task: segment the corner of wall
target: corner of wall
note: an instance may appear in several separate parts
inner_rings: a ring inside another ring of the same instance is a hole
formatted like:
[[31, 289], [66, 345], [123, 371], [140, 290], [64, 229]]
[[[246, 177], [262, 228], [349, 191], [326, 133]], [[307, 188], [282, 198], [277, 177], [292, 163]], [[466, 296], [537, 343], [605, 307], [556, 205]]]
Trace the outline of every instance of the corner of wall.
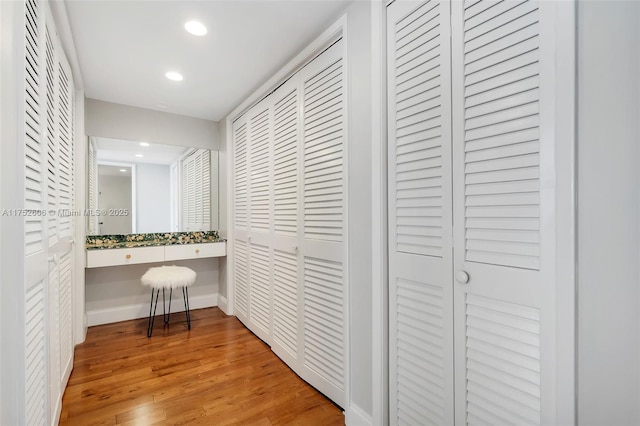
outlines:
[[345, 422], [346, 426], [372, 426], [373, 422], [371, 416], [368, 414], [358, 406], [354, 404], [350, 404], [345, 413]]

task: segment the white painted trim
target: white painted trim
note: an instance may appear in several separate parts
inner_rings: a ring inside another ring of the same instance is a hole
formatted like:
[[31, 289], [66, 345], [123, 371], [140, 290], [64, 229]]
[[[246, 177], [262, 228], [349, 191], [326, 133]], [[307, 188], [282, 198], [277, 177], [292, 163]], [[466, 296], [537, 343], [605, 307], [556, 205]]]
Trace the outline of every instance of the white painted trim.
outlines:
[[577, 175], [576, 158], [577, 136], [576, 131], [577, 95], [576, 88], [577, 82], [576, 49], [577, 45], [576, 30], [576, 1], [556, 2], [556, 27], [555, 31], [556, 55], [556, 117], [555, 122], [556, 188], [556, 260], [555, 284], [556, 288], [556, 402], [555, 425], [574, 425], [577, 421], [577, 280], [577, 252], [576, 248], [577, 230], [576, 208], [577, 204]]
[[[74, 243], [74, 267], [72, 297], [72, 318], [73, 344], [77, 345], [85, 340], [87, 327], [86, 323], [85, 302], [85, 275], [86, 257], [84, 248], [88, 226], [87, 217], [83, 215], [75, 218]], [[75, 158], [74, 182], [75, 190], [75, 211], [84, 211], [87, 206], [88, 150], [88, 140], [84, 130], [84, 92], [76, 89], [75, 98], [75, 144], [74, 148]]]
[[233, 122], [228, 115], [225, 119], [225, 155], [227, 159], [226, 175], [227, 191], [226, 209], [227, 207], [226, 222], [224, 228], [226, 235], [219, 235], [223, 238], [227, 238], [227, 257], [226, 274], [227, 280], [226, 285], [227, 295], [227, 309], [226, 313], [230, 315], [234, 315], [234, 294], [235, 286], [234, 267], [233, 269], [235, 248], [234, 239], [235, 234], [234, 221], [234, 202], [235, 198], [234, 163], [235, 159], [234, 155], [233, 138], [234, 133], [233, 128]]
[[[350, 206], [351, 200], [349, 196], [350, 190], [350, 153], [351, 127], [350, 123], [351, 107], [351, 78], [357, 78], [351, 75], [350, 70], [348, 52], [349, 44], [347, 15], [345, 14], [328, 30], [332, 35], [326, 39], [332, 43], [331, 38], [336, 38], [336, 34], [342, 34], [343, 93], [344, 104], [343, 109], [344, 122], [343, 133], [343, 224], [343, 284], [346, 289], [343, 294], [344, 342], [344, 371], [345, 377], [344, 384], [345, 406], [351, 406], [351, 370], [350, 366], [352, 361], [351, 354], [351, 315], [352, 311], [351, 307], [350, 262], [349, 252], [350, 248]], [[303, 221], [301, 226], [305, 226]]]
[[372, 393], [373, 409], [371, 423], [378, 425], [389, 423], [388, 362], [388, 245], [387, 164], [386, 60], [386, 7], [382, 2], [372, 1], [371, 15], [372, 35], [372, 206], [372, 308]]
[[[51, 407], [51, 416], [50, 418], [51, 422], [51, 426], [57, 426], [59, 423], [61, 412], [62, 398], [62, 392], [59, 397], [56, 401], [55, 406], [56, 407]], [[63, 393], [64, 389], [62, 391]]]
[[[149, 315], [149, 304], [139, 304], [120, 306], [115, 308], [101, 309], [91, 311], [87, 311], [87, 320], [88, 326], [92, 326], [117, 322], [141, 318], [147, 318]], [[210, 294], [201, 296], [189, 297], [189, 306], [191, 310], [218, 306], [218, 294]], [[172, 313], [184, 311], [184, 307], [179, 297], [174, 294], [172, 305]], [[160, 305], [157, 309], [161, 309]]]
[[218, 301], [217, 305], [226, 315], [230, 315], [230, 313], [228, 307], [228, 302], [227, 298], [219, 294], [218, 295], [217, 297]]
[[[350, 404], [348, 408], [345, 412], [345, 422], [346, 426], [371, 426], [374, 424], [372, 418], [363, 410], [358, 406], [354, 404]], [[387, 424], [385, 423], [374, 423], [377, 424]]]

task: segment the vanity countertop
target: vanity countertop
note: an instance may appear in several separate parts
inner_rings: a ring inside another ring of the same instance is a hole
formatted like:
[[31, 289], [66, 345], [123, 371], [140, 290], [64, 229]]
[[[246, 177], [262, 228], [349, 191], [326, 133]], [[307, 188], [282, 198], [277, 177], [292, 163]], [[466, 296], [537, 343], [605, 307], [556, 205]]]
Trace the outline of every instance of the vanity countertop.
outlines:
[[220, 239], [217, 231], [196, 231], [194, 232], [180, 232], [158, 233], [100, 235], [87, 236], [85, 246], [87, 250], [95, 250], [158, 246], [224, 242], [224, 239]]

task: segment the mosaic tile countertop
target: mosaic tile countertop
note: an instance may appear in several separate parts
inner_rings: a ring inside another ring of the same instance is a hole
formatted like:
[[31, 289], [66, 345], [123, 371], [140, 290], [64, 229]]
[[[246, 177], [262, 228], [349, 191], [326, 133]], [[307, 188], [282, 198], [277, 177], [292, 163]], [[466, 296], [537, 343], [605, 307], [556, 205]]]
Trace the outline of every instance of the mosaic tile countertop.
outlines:
[[219, 238], [218, 231], [199, 231], [195, 232], [181, 232], [159, 233], [130, 234], [98, 235], [87, 236], [85, 246], [87, 250], [104, 249], [111, 249], [141, 247], [169, 245], [178, 245], [202, 243], [222, 242], [227, 240]]

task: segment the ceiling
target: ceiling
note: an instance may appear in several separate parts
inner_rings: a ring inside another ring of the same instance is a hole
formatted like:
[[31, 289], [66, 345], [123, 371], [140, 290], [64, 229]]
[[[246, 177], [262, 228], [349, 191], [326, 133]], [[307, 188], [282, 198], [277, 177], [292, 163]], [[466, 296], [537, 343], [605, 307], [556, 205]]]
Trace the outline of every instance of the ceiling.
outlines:
[[[169, 165], [184, 155], [190, 148], [179, 146], [156, 144], [148, 144], [144, 147], [138, 142], [127, 140], [115, 139], [99, 137], [94, 137], [97, 153], [96, 157], [99, 162], [138, 163]], [[139, 158], [135, 155], [143, 155]]]
[[[66, 7], [84, 84], [85, 96], [89, 98], [217, 121], [223, 118], [339, 17], [351, 0], [206, 0], [194, 1], [172, 0], [66, 0]], [[184, 23], [190, 20], [199, 20], [207, 26], [209, 33], [200, 38], [185, 32]], [[168, 80], [164, 74], [169, 71], [179, 71], [185, 80], [178, 82]]]

